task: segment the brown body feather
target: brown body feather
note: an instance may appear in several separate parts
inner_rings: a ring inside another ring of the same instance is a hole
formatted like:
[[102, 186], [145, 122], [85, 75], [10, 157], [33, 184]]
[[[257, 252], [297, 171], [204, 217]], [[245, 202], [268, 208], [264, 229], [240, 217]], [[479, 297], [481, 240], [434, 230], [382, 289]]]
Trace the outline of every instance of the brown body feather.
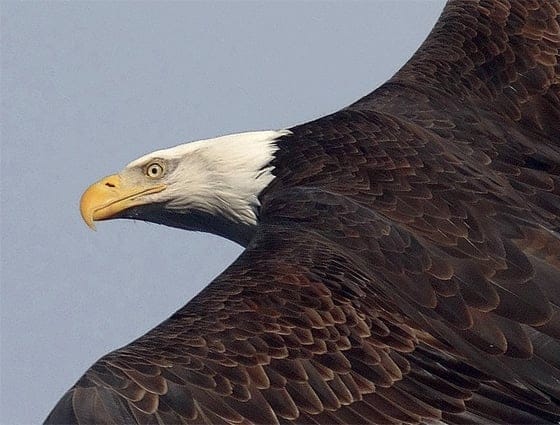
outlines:
[[195, 298], [165, 322], [131, 344], [102, 358], [68, 391], [47, 419], [47, 423], [233, 424], [480, 423], [552, 423], [560, 421], [560, 6], [559, 0], [471, 1], [450, 1], [429, 37], [405, 67], [379, 89], [338, 113], [292, 128], [293, 135], [281, 138], [274, 162], [276, 179], [261, 196], [262, 206], [258, 231], [240, 258]]

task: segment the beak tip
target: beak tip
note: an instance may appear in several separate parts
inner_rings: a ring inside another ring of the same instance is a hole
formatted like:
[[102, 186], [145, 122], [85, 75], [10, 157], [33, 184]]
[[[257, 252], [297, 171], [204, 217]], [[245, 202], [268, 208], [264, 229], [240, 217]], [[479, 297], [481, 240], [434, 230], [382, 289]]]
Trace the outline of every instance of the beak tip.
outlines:
[[82, 217], [87, 226], [92, 230], [95, 231], [96, 229], [95, 223], [92, 215], [86, 215], [82, 214]]

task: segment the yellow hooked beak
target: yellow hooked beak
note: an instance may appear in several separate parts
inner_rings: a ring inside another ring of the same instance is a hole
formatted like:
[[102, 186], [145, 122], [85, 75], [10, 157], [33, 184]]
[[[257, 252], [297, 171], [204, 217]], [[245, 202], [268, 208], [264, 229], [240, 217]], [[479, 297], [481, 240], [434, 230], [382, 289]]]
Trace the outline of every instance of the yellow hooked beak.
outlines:
[[131, 207], [141, 205], [147, 202], [141, 198], [145, 195], [161, 192], [167, 187], [163, 184], [139, 185], [127, 185], [119, 175], [114, 175], [108, 176], [91, 185], [83, 194], [80, 201], [80, 210], [82, 217], [86, 223], [91, 229], [95, 230], [95, 226], [94, 221], [104, 220], [112, 218], [119, 213]]

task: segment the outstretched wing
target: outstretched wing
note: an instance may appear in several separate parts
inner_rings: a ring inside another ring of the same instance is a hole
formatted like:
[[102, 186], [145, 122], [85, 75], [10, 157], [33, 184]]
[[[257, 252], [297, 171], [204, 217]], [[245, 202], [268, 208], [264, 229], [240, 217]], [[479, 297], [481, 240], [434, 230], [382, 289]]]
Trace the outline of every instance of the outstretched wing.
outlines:
[[534, 1], [449, 1], [431, 34], [413, 57], [393, 78], [380, 88], [349, 107], [349, 111], [376, 111], [428, 130], [434, 139], [444, 141], [446, 150], [461, 150], [463, 163], [485, 164], [484, 174], [492, 173], [506, 179], [513, 189], [523, 193], [530, 205], [545, 215], [541, 223], [557, 230], [560, 226], [560, 204], [558, 200], [558, 177], [560, 170], [560, 2], [544, 0]]
[[560, 64], [558, 58], [558, 49], [560, 42], [560, 4], [555, 0], [490, 0], [456, 0], [448, 2], [433, 30], [416, 53], [395, 76], [380, 88], [350, 106], [351, 110], [377, 110], [407, 118], [427, 128], [443, 131], [444, 138], [458, 124], [490, 125], [484, 121], [508, 120], [518, 129], [551, 137], [560, 135], [560, 113], [559, 106]]
[[165, 322], [135, 342], [100, 359], [60, 401], [46, 423], [405, 423], [464, 422], [544, 423], [560, 421], [560, 187], [560, 3], [556, 1], [457, 1], [451, 1], [427, 40], [407, 65], [385, 85], [343, 111], [293, 129], [293, 135], [282, 138], [275, 162], [277, 178], [263, 195], [259, 232], [241, 257], [192, 301]]
[[[508, 423], [536, 423], [560, 419], [557, 378], [560, 357], [557, 343], [515, 319], [481, 307], [489, 300], [501, 306], [500, 286], [478, 275], [465, 258], [463, 271], [453, 269], [461, 260], [445, 253], [374, 212], [345, 197], [314, 189], [298, 189], [277, 196], [265, 206], [270, 215], [247, 250], [228, 270], [167, 321], [133, 343], [102, 358], [69, 391], [48, 418], [46, 423], [264, 423], [419, 423], [442, 418], [447, 422], [502, 420]], [[537, 322], [549, 320], [549, 304], [534, 307]], [[502, 274], [518, 273], [506, 268]]]

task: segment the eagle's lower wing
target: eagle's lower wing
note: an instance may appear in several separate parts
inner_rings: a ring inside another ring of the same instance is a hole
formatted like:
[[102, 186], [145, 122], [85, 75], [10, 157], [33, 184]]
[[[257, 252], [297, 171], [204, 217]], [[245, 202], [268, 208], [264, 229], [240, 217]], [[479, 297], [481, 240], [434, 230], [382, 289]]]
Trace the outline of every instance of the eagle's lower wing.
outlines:
[[[165, 322], [131, 344], [100, 359], [63, 398], [47, 419], [47, 423], [204, 423], [213, 424], [260, 423], [419, 423], [442, 419], [449, 423], [472, 420], [480, 422], [535, 423], [560, 420], [559, 389], [560, 352], [558, 343], [537, 328], [551, 322], [547, 297], [525, 291], [516, 294], [471, 267], [469, 259], [450, 258], [445, 252], [346, 197], [311, 188], [302, 188], [269, 199], [260, 233], [238, 260], [194, 299]], [[503, 278], [515, 271], [516, 255], [499, 274]], [[510, 314], [516, 303], [527, 307], [526, 313]], [[557, 282], [560, 272], [547, 269]], [[518, 251], [504, 238], [504, 242], [514, 254]], [[537, 286], [528, 276], [528, 289]]]

